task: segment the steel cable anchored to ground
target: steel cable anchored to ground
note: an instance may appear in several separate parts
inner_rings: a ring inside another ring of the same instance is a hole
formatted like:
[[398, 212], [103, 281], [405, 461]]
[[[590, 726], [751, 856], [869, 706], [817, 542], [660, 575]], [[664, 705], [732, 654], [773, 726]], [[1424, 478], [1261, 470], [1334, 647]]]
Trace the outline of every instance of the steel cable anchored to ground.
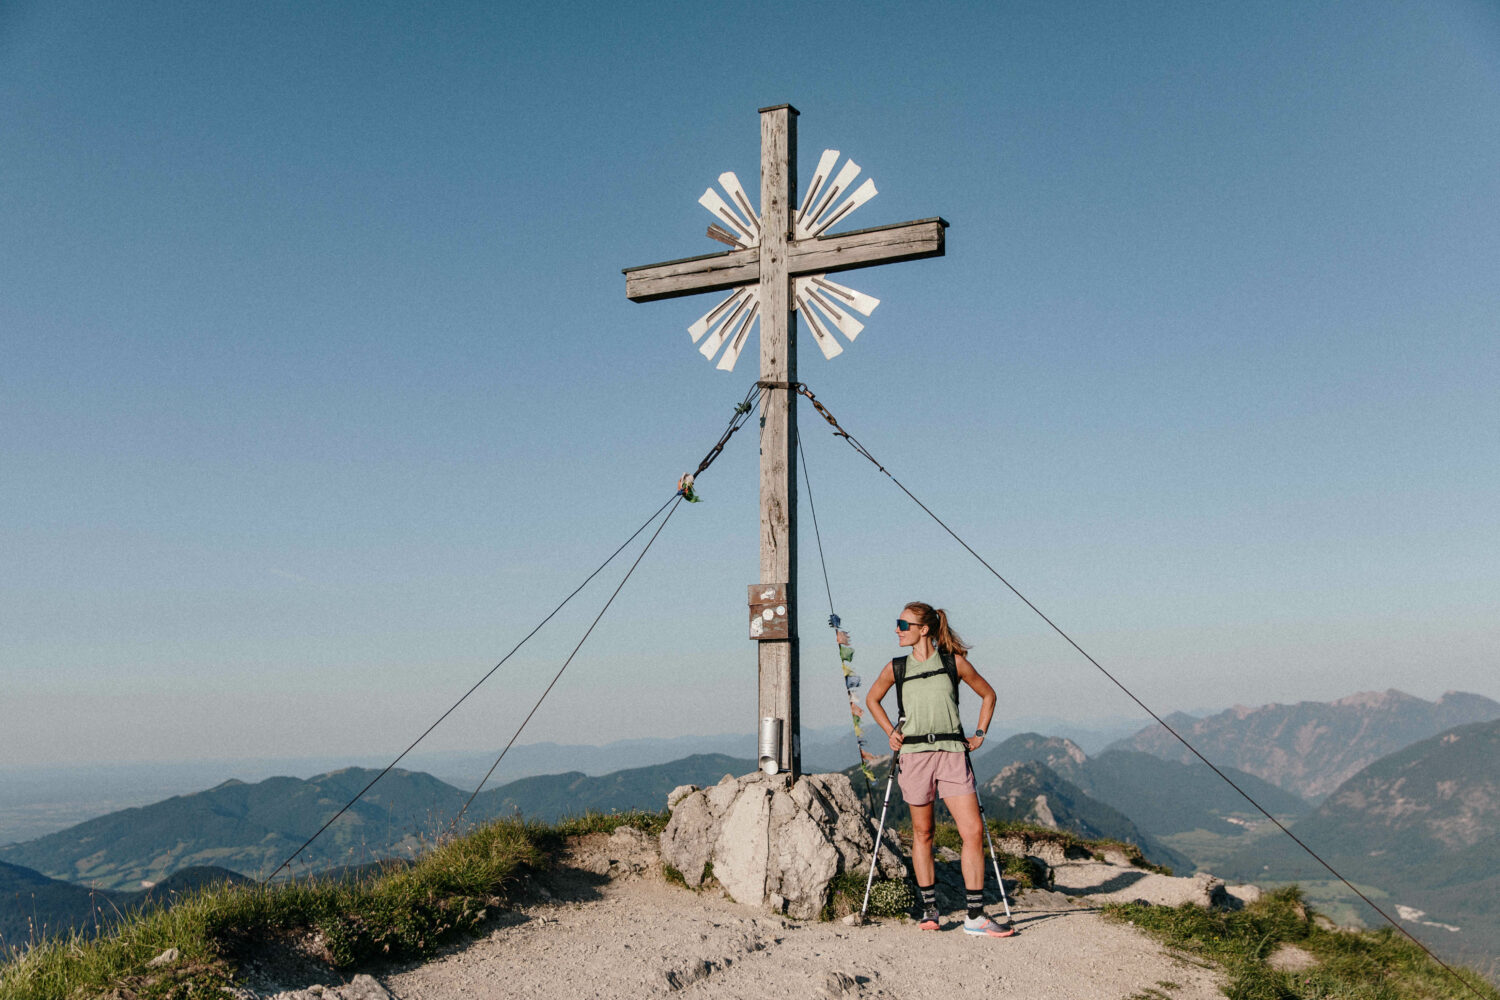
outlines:
[[[336, 812], [310, 837], [262, 880], [262, 885], [268, 884], [284, 870], [366, 794], [508, 661], [666, 510], [667, 514], [620, 583], [542, 696], [546, 697], [628, 579], [681, 501], [689, 496], [691, 480], [685, 476], [688, 486], [682, 486], [633, 531], [615, 550], [509, 651], [398, 755]], [[749, 418], [763, 393], [760, 385], [752, 385], [740, 403], [735, 406], [728, 425], [691, 475], [694, 479], [709, 468], [722, 452], [725, 445]], [[450, 832], [478, 793], [477, 788], [450, 825]], [[515, 739], [514, 735], [486, 776], [486, 782]], [[522, 729], [540, 705], [540, 699], [522, 724]]]
[[1368, 905], [1396, 930], [1415, 944], [1457, 981], [1476, 996], [1483, 995], [1421, 941], [1394, 919], [1270, 813], [1128, 688], [1010, 582], [876, 459], [874, 455], [842, 426], [828, 408], [815, 397], [805, 384], [798, 382], [787, 385], [807, 398], [816, 410], [834, 430], [835, 436], [843, 438], [856, 452], [871, 463], [930, 517], [1012, 593], [1064, 640], [1215, 774], [1340, 882]]

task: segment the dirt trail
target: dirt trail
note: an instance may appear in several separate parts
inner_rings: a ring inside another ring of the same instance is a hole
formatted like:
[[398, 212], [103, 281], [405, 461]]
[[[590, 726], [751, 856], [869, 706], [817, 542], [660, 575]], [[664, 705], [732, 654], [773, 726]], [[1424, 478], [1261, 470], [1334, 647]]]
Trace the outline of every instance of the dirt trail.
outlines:
[[1041, 1000], [1116, 1000], [1144, 996], [1196, 1000], [1220, 997], [1217, 973], [1170, 955], [1132, 927], [1116, 923], [1063, 895], [1034, 891], [1014, 907], [1020, 934], [1010, 939], [981, 939], [961, 933], [961, 914], [949, 914], [941, 932], [919, 932], [911, 921], [890, 920], [868, 926], [790, 921], [733, 903], [714, 890], [697, 893], [666, 883], [654, 872], [611, 879], [574, 870], [555, 876], [554, 899], [505, 914], [489, 935], [418, 967], [377, 977], [397, 1000], [496, 1000], [504, 998], [621, 1000], [663, 996], [796, 1000], [812, 997], [910, 998], [983, 996]]

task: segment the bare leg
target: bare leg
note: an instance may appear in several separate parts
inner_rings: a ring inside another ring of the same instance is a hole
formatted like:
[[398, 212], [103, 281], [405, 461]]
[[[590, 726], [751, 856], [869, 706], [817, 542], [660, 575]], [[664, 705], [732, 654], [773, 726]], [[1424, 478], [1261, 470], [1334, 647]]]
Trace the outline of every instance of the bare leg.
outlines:
[[[977, 796], [973, 793], [943, 799], [954, 820], [962, 839], [961, 866], [966, 888], [975, 891], [982, 889], [985, 881], [984, 836]], [[931, 807], [929, 806], [928, 824], [927, 857], [928, 870], [932, 871], [931, 850]], [[916, 810], [913, 808], [914, 832]], [[915, 849], [913, 863], [917, 867]]]
[[[913, 874], [918, 885], [933, 885], [935, 881], [935, 867], [933, 857], [934, 812], [935, 808], [933, 802], [925, 805], [909, 806], [913, 828], [912, 862]], [[977, 813], [977, 802], [975, 808]]]

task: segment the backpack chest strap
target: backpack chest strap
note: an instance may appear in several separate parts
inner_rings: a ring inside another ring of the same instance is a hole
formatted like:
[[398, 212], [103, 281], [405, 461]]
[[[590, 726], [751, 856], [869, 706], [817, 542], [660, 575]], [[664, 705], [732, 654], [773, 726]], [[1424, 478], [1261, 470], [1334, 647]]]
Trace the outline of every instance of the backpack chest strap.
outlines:
[[[903, 692], [904, 683], [942, 674], [948, 676], [953, 685], [956, 697], [958, 690], [958, 679], [955, 659], [952, 653], [940, 652], [940, 667], [908, 676], [905, 671], [909, 661], [907, 656], [895, 657], [892, 662], [892, 667], [900, 720], [905, 720]], [[960, 727], [959, 732], [947, 733], [920, 734], [905, 737], [906, 741], [913, 743], [933, 743], [947, 741], [965, 742], [966, 738]]]

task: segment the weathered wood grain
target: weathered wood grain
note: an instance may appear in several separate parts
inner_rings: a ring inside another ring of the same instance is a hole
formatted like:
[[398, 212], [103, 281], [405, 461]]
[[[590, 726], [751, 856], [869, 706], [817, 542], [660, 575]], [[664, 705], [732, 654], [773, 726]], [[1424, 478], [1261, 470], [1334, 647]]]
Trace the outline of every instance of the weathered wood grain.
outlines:
[[946, 222], [939, 217], [911, 222], [879, 227], [797, 242], [791, 245], [789, 270], [792, 275], [835, 272], [889, 263], [944, 255]]
[[[781, 759], [794, 778], [800, 775], [799, 644], [796, 629], [797, 569], [796, 496], [796, 396], [789, 389], [767, 389], [761, 401], [760, 522], [760, 580], [787, 584], [789, 632], [787, 639], [758, 642], [758, 719], [769, 716], [784, 719]], [[796, 319], [792, 309], [788, 254], [796, 191], [796, 111], [790, 105], [761, 110], [761, 223], [760, 260], [761, 316], [761, 379], [786, 383], [797, 380], [795, 343]]]
[[756, 282], [760, 278], [759, 247], [723, 252], [639, 267], [624, 270], [627, 298], [632, 301], [644, 302], [727, 289]]
[[[938, 217], [798, 241], [786, 241], [789, 274], [794, 276], [815, 273], [830, 273], [902, 261], [944, 256], [946, 221]], [[642, 302], [727, 289], [762, 280], [760, 257], [763, 246], [677, 260], [625, 270], [628, 300]]]

